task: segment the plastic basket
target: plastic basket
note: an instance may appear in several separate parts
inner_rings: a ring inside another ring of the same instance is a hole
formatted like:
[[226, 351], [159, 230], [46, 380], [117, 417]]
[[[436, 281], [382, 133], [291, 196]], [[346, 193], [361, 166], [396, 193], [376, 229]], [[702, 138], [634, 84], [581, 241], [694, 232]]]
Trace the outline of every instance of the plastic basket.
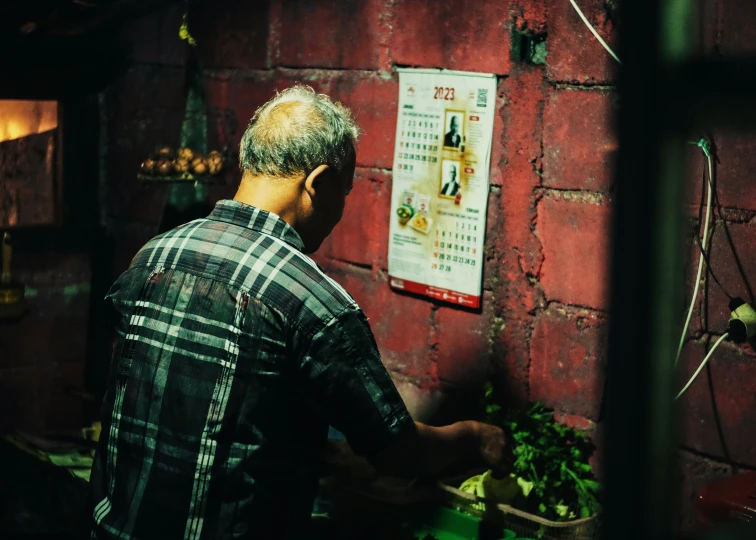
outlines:
[[437, 485], [443, 491], [446, 503], [452, 507], [496, 525], [514, 531], [518, 538], [541, 540], [598, 540], [600, 536], [599, 526], [600, 522], [598, 515], [566, 522], [554, 522], [519, 510], [509, 505], [499, 504], [473, 494], [461, 491], [457, 487], [473, 474], [441, 481]]

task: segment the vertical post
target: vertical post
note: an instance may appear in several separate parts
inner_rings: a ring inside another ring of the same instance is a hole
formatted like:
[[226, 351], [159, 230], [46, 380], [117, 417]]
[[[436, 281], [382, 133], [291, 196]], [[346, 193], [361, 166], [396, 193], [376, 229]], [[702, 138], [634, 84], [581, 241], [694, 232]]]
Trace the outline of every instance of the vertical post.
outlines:
[[604, 538], [614, 540], [658, 540], [671, 538], [672, 508], [678, 492], [674, 474], [673, 367], [680, 327], [679, 314], [683, 278], [682, 249], [682, 209], [685, 126], [672, 126], [668, 113], [674, 87], [668, 79], [671, 67], [685, 60], [690, 41], [688, 5], [686, 0], [633, 0], [622, 3], [621, 65], [618, 84], [620, 100], [619, 131], [620, 146], [616, 180], [617, 192], [614, 210], [610, 329], [606, 392], [606, 443], [605, 474], [606, 496]]

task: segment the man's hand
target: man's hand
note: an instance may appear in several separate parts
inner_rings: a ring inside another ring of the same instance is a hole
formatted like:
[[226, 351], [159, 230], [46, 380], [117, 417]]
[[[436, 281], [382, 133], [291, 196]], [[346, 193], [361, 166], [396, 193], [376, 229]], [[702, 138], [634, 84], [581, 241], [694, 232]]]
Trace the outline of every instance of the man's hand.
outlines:
[[380, 471], [399, 476], [415, 477], [420, 476], [435, 476], [454, 464], [472, 467], [490, 467], [496, 476], [504, 475], [510, 472], [513, 462], [512, 450], [503, 431], [498, 427], [473, 421], [464, 421], [442, 427], [432, 427], [416, 422], [416, 431], [394, 445], [375, 456], [369, 457], [370, 462]]
[[502, 429], [492, 425], [477, 422], [473, 422], [473, 429], [477, 436], [479, 443], [480, 453], [480, 457], [483, 463], [493, 471], [495, 476], [507, 474], [511, 471], [514, 462], [514, 458], [511, 445]]

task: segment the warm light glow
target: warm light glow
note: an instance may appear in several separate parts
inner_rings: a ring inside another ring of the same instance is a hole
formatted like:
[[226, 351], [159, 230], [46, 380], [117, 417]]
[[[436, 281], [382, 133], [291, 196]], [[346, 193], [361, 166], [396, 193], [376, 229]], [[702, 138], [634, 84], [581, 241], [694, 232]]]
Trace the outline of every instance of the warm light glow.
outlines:
[[57, 102], [53, 101], [0, 100], [0, 142], [19, 138], [54, 129], [58, 126], [57, 107]]

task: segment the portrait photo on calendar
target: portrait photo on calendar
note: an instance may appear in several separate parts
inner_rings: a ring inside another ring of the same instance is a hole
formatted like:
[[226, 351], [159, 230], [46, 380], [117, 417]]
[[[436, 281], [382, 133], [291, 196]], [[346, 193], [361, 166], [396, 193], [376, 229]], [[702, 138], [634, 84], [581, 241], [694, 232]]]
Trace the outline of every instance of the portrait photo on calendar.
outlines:
[[446, 159], [442, 161], [439, 197], [455, 198], [461, 189], [460, 174], [460, 162], [455, 160], [450, 160]]
[[444, 147], [458, 149], [463, 140], [463, 129], [464, 111], [448, 110], [445, 113], [445, 120], [444, 124], [445, 128], [444, 137]]

